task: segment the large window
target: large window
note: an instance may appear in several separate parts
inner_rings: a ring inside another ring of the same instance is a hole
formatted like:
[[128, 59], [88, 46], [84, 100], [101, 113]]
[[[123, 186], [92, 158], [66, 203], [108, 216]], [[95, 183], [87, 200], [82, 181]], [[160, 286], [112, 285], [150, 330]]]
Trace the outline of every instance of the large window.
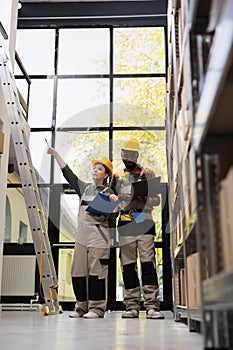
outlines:
[[[153, 168], [156, 174], [161, 176], [162, 182], [167, 182], [166, 150], [165, 141], [165, 100], [166, 86], [165, 63], [165, 35], [164, 27], [106, 27], [100, 28], [23, 29], [17, 31], [16, 49], [31, 79], [31, 88], [28, 121], [31, 127], [30, 142], [32, 158], [38, 177], [38, 181], [45, 194], [46, 188], [50, 189], [50, 208], [52, 208], [54, 189], [59, 184], [67, 185], [60, 170], [47, 153], [46, 139], [48, 143], [55, 147], [72, 169], [85, 180], [89, 178], [91, 159], [97, 159], [105, 155], [112, 159], [116, 172], [121, 167], [120, 150], [122, 141], [133, 135], [140, 141], [141, 149], [139, 162], [146, 166]], [[75, 238], [76, 216], [73, 211], [78, 209], [78, 202], [74, 202], [70, 194], [61, 194], [60, 199], [60, 218], [53, 223], [58, 226], [59, 234], [52, 238], [53, 242], [62, 243], [58, 255], [58, 277], [61, 288], [58, 293], [62, 299], [74, 300], [70, 279], [66, 276], [70, 270], [72, 258], [72, 249], [64, 247], [64, 243], [73, 243]], [[161, 212], [163, 208], [157, 208], [153, 213], [157, 229], [156, 242], [161, 242]], [[162, 291], [163, 282], [162, 263], [162, 250], [156, 247], [160, 286]], [[123, 292], [118, 259], [116, 259], [117, 271], [117, 299], [122, 300]], [[23, 88], [21, 74], [16, 67], [15, 74], [18, 79], [18, 86]], [[23, 227], [23, 238], [28, 239], [25, 227]]]

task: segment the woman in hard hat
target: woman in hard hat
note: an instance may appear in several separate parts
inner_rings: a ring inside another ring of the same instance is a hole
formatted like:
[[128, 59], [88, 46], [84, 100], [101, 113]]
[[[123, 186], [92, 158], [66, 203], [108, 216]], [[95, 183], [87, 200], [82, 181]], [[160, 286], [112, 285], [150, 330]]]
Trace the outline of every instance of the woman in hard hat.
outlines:
[[104, 193], [109, 195], [110, 201], [116, 201], [118, 198], [108, 186], [107, 181], [108, 177], [112, 175], [112, 164], [110, 160], [106, 158], [92, 161], [92, 175], [93, 183], [88, 183], [83, 181], [78, 178], [54, 148], [49, 147], [47, 153], [52, 155], [56, 160], [64, 176], [68, 182], [80, 197], [80, 207], [78, 215], [78, 220], [77, 231], [72, 268], [71, 272], [73, 289], [77, 300], [74, 311], [69, 316], [73, 318], [79, 318], [83, 317], [88, 319], [99, 318], [103, 318], [106, 309], [107, 299], [107, 288], [108, 268], [110, 253], [110, 245], [111, 239], [108, 224], [108, 218], [104, 215], [97, 215], [86, 211], [88, 206], [98, 193], [104, 191]]

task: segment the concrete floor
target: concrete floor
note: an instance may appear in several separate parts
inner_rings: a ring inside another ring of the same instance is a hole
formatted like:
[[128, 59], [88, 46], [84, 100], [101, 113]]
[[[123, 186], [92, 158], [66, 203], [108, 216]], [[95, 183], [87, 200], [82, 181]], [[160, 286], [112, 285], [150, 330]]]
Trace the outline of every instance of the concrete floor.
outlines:
[[68, 317], [69, 312], [66, 311], [61, 314], [44, 316], [41, 311], [0, 311], [0, 350], [37, 350], [41, 349], [70, 350], [84, 349], [101, 350], [109, 349], [112, 350], [147, 350], [151, 349], [164, 350], [203, 350], [202, 337], [199, 333], [190, 333], [186, 325], [182, 323], [173, 321], [172, 312], [164, 312], [165, 316], [165, 320], [147, 320], [144, 312], [140, 312], [140, 319], [121, 319], [121, 312], [107, 312], [104, 319], [72, 319]]

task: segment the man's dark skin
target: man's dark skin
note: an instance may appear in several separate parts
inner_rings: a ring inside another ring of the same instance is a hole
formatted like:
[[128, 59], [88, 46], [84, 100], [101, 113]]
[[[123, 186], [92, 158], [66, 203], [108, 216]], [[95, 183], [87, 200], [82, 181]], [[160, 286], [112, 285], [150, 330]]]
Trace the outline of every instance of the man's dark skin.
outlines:
[[121, 157], [123, 162], [124, 163], [127, 170], [131, 171], [136, 167], [137, 163], [137, 158], [138, 160], [139, 153], [135, 151], [130, 151], [122, 149], [121, 153]]

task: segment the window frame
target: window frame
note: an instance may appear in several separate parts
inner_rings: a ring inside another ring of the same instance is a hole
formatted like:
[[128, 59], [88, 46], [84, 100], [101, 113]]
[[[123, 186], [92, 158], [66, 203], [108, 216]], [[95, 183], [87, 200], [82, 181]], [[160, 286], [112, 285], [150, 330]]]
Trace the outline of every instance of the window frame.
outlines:
[[[38, 10], [32, 14], [32, 9], [29, 4], [23, 4], [23, 10], [19, 13], [18, 29], [35, 28], [39, 29], [53, 28], [55, 32], [55, 55], [54, 64], [55, 72], [53, 76], [39, 75], [30, 75], [30, 79], [53, 79], [54, 84], [53, 88], [54, 92], [54, 96], [56, 96], [58, 79], [67, 78], [67, 75], [57, 75], [57, 61], [58, 59], [57, 48], [59, 40], [59, 28], [108, 28], [110, 32], [110, 73], [104, 76], [110, 78], [110, 90], [109, 94], [110, 108], [110, 118], [108, 127], [97, 127], [89, 128], [93, 131], [107, 131], [109, 135], [109, 158], [112, 159], [113, 148], [112, 139], [114, 131], [125, 130], [131, 131], [140, 129], [140, 126], [135, 127], [113, 126], [113, 116], [111, 106], [113, 99], [113, 83], [115, 78], [120, 77], [163, 77], [167, 80], [166, 72], [162, 73], [146, 74], [132, 74], [126, 75], [113, 73], [113, 36], [114, 28], [137, 27], [164, 27], [165, 51], [165, 68], [167, 64], [166, 10], [167, 1], [158, 1], [164, 5], [154, 13], [150, 6], [146, 6], [148, 12], [143, 15], [145, 8], [145, 1], [139, 1], [137, 11], [141, 14], [140, 16], [136, 13], [125, 18], [110, 15], [101, 20], [97, 16], [88, 21], [86, 18], [76, 18], [72, 17], [66, 19], [57, 17], [53, 6], [48, 8], [53, 8], [53, 15], [54, 19], [44, 18]], [[58, 241], [59, 233], [56, 224], [59, 220], [60, 211], [54, 207], [54, 203], [60, 203], [60, 196], [68, 186], [67, 184], [54, 184], [54, 160], [51, 158], [51, 169], [50, 182], [42, 185], [50, 188], [51, 193], [50, 198], [48, 231], [53, 253], [55, 267], [58, 268], [58, 263], [59, 249], [66, 249], [66, 243]], [[164, 297], [165, 300], [162, 304], [164, 309], [171, 309], [172, 305], [171, 294], [170, 270], [167, 266], [170, 260], [169, 253], [169, 240], [163, 235], [163, 242], [155, 242], [155, 248], [163, 248], [163, 259], [167, 272], [166, 281], [164, 278], [165, 288], [168, 288]], [[86, 128], [56, 128], [56, 109], [57, 101], [55, 97], [53, 100], [53, 109], [50, 127], [31, 127], [31, 133], [51, 132], [51, 145], [54, 146], [56, 139], [56, 132], [63, 131], [71, 131], [75, 129], [79, 131], [86, 131]], [[113, 297], [109, 297], [109, 307], [112, 309], [122, 309], [122, 303], [116, 303]], [[110, 273], [116, 273], [116, 266], [114, 267], [116, 260], [115, 252], [111, 249], [111, 260], [112, 264]], [[143, 127], [144, 130], [165, 130], [165, 127]], [[166, 184], [162, 184], [163, 190], [163, 200], [166, 204], [167, 189], [166, 191]], [[168, 211], [167, 207], [164, 213], [163, 226], [168, 218]], [[116, 282], [113, 277], [110, 282], [110, 287], [113, 291]], [[72, 75], [72, 78], [80, 78], [80, 75]], [[84, 79], [90, 75], [82, 75]], [[87, 6], [81, 10], [83, 11], [87, 10]], [[22, 79], [22, 77], [16, 75], [16, 78]], [[67, 249], [70, 249], [71, 245], [67, 245]], [[112, 9], [116, 10], [115, 3]], [[132, 12], [132, 6], [128, 11]], [[161, 8], [164, 12], [160, 14]], [[49, 17], [49, 10], [46, 15]], [[145, 16], [147, 24], [145, 26]]]

